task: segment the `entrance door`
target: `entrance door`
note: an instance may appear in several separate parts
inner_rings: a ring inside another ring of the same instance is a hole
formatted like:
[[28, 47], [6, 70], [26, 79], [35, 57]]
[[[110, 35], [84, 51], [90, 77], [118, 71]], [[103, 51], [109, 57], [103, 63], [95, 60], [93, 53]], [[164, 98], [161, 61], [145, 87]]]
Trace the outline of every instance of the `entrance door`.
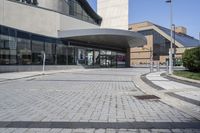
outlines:
[[94, 55], [93, 50], [87, 50], [86, 53], [87, 58], [85, 59], [87, 59], [86, 64], [86, 65], [91, 66], [93, 66], [93, 59]]
[[105, 55], [101, 55], [100, 58], [100, 66], [103, 67], [108, 67], [107, 58], [107, 56]]

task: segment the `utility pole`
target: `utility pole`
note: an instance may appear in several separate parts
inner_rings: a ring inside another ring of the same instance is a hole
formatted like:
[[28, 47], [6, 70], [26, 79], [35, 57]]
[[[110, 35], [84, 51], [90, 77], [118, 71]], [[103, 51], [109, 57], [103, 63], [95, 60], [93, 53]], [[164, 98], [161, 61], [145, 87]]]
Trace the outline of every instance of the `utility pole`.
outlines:
[[200, 31], [199, 33], [199, 48], [200, 46]]
[[173, 25], [173, 10], [172, 6], [173, 8], [172, 1], [173, 0], [168, 0], [165, 2], [170, 3], [170, 21], [171, 35], [170, 43], [169, 56], [169, 74], [172, 74], [173, 72], [173, 63], [172, 56], [173, 42], [172, 43], [173, 39], [173, 28], [172, 23]]
[[150, 49], [150, 72], [153, 72], [153, 52], [151, 46]]

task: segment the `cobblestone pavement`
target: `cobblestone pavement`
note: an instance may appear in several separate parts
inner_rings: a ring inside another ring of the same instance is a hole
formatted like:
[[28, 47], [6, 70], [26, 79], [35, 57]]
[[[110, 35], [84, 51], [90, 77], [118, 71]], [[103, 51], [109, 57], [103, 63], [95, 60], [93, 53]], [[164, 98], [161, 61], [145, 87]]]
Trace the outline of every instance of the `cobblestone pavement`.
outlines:
[[[128, 132], [178, 132], [200, 132], [198, 120], [179, 110], [157, 100], [138, 100], [133, 96], [144, 95], [144, 93], [134, 85], [133, 76], [147, 72], [148, 72], [148, 69], [141, 69], [100, 69], [86, 70], [74, 72], [59, 73], [55, 74], [23, 79], [5, 83], [0, 83], [0, 133], [41, 133], [45, 132], [56, 133], [85, 133], [104, 133], [117, 132], [121, 133]], [[72, 129], [65, 129], [70, 127], [71, 124]], [[184, 129], [186, 125], [190, 125], [185, 129]]]

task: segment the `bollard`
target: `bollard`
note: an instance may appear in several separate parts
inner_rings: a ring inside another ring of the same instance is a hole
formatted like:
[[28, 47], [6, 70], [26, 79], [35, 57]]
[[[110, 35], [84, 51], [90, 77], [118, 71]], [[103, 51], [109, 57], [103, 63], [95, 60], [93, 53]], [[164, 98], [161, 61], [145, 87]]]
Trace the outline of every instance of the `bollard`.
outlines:
[[160, 69], [160, 64], [158, 60], [157, 66], [157, 70], [159, 73]]

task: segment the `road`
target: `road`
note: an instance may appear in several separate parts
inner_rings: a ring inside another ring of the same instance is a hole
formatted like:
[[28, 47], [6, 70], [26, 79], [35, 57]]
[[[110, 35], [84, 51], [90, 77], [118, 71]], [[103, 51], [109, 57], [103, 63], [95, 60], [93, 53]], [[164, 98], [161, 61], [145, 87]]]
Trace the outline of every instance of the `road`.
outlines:
[[143, 91], [135, 85], [134, 77], [148, 72], [150, 70], [143, 68], [129, 68], [125, 69], [88, 69], [69, 72], [71, 71], [46, 75], [21, 79], [0, 83], [0, 133], [13, 133], [17, 132], [24, 133], [41, 133], [45, 132], [52, 133], [79, 133], [90, 132], [94, 133], [127, 132], [178, 132], [200, 132], [199, 128], [195, 129], [200, 123], [197, 119], [167, 104], [162, 102], [158, 99], [147, 99], [149, 100], [137, 99], [135, 96], [145, 95]]

